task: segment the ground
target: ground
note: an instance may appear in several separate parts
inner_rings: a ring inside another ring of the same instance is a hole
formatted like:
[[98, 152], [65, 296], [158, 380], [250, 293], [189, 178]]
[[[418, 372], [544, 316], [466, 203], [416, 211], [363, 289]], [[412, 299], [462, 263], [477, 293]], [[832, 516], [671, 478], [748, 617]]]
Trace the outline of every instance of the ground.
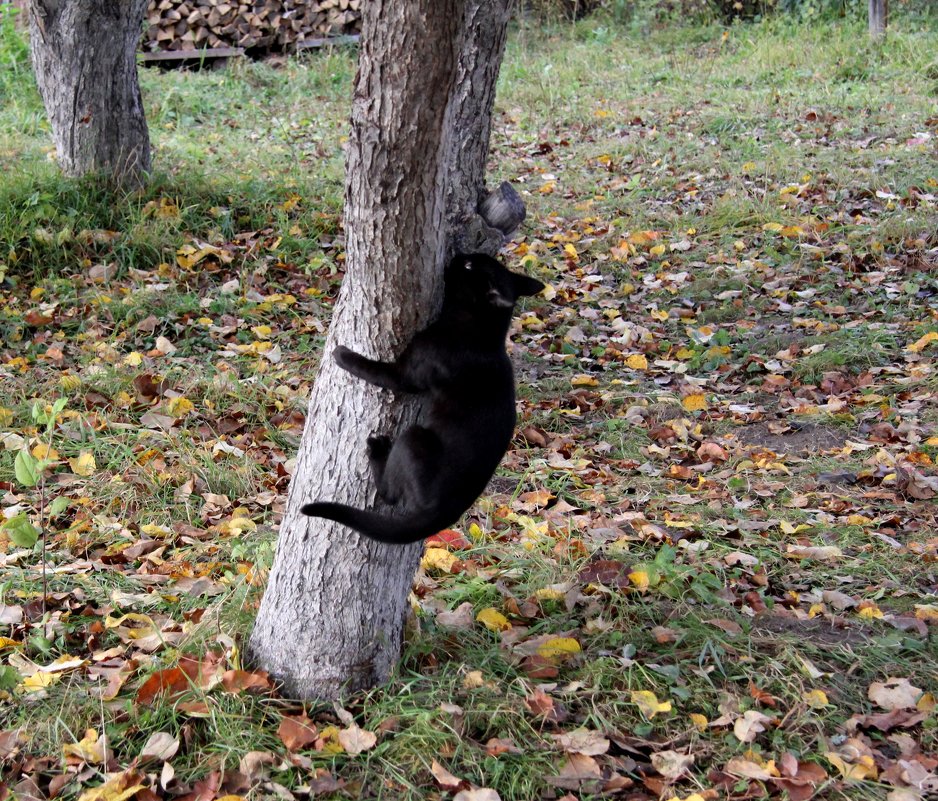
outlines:
[[0, 508], [0, 798], [178, 799], [319, 797], [409, 799], [666, 798], [921, 799], [938, 788], [936, 714], [938, 355], [938, 33], [927, 21], [899, 18], [884, 44], [869, 43], [860, 21], [665, 28], [622, 27], [600, 16], [563, 28], [514, 27], [499, 88], [490, 172], [522, 190], [530, 215], [505, 260], [552, 285], [521, 309], [511, 342], [521, 390], [519, 433], [489, 491], [456, 529], [430, 542], [413, 593], [414, 614], [399, 672], [390, 684], [331, 705], [291, 703], [239, 659], [268, 570], [309, 393], [343, 266], [342, 156], [354, 55], [343, 50], [272, 64], [238, 63], [223, 71], [142, 73], [157, 173], [143, 193], [124, 196], [58, 177], [21, 39], [0, 25], [0, 274]]

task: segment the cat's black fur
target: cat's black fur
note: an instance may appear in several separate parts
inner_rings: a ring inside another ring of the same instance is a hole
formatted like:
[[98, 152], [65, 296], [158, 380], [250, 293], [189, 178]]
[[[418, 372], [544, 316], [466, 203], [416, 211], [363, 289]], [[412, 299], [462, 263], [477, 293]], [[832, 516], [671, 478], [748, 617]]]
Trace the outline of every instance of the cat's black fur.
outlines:
[[328, 518], [348, 526], [373, 539], [390, 543], [406, 543], [424, 539], [454, 523], [482, 493], [509, 446], [516, 422], [514, 373], [504, 345], [517, 298], [538, 293], [545, 287], [540, 281], [508, 270], [497, 260], [484, 254], [457, 255], [445, 269], [444, 304], [437, 320], [416, 335], [395, 363], [373, 361], [341, 345], [332, 352], [340, 367], [372, 384], [398, 392], [422, 395], [426, 400], [420, 422], [403, 431], [395, 441], [385, 435], [368, 438], [368, 455], [381, 499], [402, 509], [401, 514], [381, 514], [327, 501], [303, 505], [303, 514]]

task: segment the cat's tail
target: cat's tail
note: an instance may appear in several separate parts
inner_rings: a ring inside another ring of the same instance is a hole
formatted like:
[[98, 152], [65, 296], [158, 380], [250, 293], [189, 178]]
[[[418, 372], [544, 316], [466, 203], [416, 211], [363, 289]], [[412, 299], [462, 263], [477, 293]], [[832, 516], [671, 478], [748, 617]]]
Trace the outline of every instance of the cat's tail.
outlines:
[[440, 523], [438, 515], [416, 513], [412, 516], [404, 517], [391, 517], [375, 512], [357, 509], [353, 507], [333, 502], [315, 502], [301, 506], [301, 512], [309, 516], [326, 518], [343, 524], [376, 541], [393, 544], [404, 544], [426, 539], [444, 528], [446, 523]]

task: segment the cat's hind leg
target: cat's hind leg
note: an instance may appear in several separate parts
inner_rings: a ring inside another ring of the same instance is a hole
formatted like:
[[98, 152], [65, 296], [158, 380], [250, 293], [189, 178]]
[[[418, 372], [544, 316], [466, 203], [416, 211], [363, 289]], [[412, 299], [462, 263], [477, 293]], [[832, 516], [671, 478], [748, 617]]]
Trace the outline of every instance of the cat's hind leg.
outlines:
[[404, 431], [393, 443], [384, 466], [379, 493], [383, 490], [396, 501], [401, 500], [412, 510], [431, 507], [437, 502], [439, 471], [442, 459], [443, 445], [436, 433], [430, 429], [419, 425], [414, 425]]
[[376, 485], [379, 497], [386, 502], [393, 504], [398, 499], [390, 496], [385, 479], [385, 473], [388, 457], [394, 443], [389, 435], [372, 435], [367, 440], [367, 454]]

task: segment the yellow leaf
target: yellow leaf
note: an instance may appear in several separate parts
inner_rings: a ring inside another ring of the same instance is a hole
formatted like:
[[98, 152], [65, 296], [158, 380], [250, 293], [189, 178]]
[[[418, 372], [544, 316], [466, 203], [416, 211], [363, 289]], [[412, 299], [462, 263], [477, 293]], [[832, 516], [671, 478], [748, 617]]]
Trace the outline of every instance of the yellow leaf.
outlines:
[[646, 356], [643, 354], [634, 354], [629, 356], [628, 356], [625, 363], [630, 368], [636, 370], [648, 370], [648, 362]]
[[868, 755], [861, 755], [855, 763], [848, 763], [843, 760], [840, 755], [829, 751], [825, 756], [841, 773], [844, 780], [848, 782], [855, 782], [862, 781], [868, 778], [875, 780], [879, 775], [872, 756]]
[[[169, 528], [155, 524], [144, 524], [140, 526], [140, 532], [153, 539], [162, 539], [168, 537], [173, 532]], [[145, 464], [149, 459], [144, 460], [146, 461], [141, 461], [140, 464]]]
[[545, 587], [535, 590], [534, 597], [541, 601], [548, 600], [563, 600], [565, 596], [564, 592], [556, 588], [550, 587]]
[[579, 256], [575, 248], [572, 244], [569, 243], [565, 245], [564, 250], [565, 253], [572, 261], [576, 262], [579, 260]]
[[703, 714], [697, 713], [690, 713], [689, 718], [697, 730], [702, 733], [707, 729], [709, 722], [707, 718]]
[[141, 613], [128, 613], [118, 618], [106, 617], [104, 623], [106, 629], [123, 628], [123, 634], [126, 640], [136, 640], [141, 639], [157, 632], [158, 628], [151, 618]]
[[321, 741], [322, 746], [321, 751], [327, 754], [339, 754], [344, 752], [344, 748], [339, 740], [340, 730], [335, 726], [327, 726], [320, 730], [320, 736], [316, 743], [317, 750]]
[[282, 210], [287, 213], [291, 212], [301, 200], [301, 196], [295, 193], [291, 193], [286, 201], [280, 205]]
[[799, 524], [796, 526], [785, 520], [780, 520], [779, 527], [783, 533], [791, 535], [805, 530], [809, 530], [812, 526], [805, 524]]
[[256, 531], [257, 527], [255, 522], [249, 518], [242, 515], [233, 514], [230, 520], [224, 521], [218, 524], [218, 528], [222, 533], [237, 536], [241, 536], [248, 532], [248, 533]]
[[[938, 436], [932, 436], [925, 440], [925, 445], [930, 446], [938, 446]], [[0, 420], [0, 424], [3, 424], [1, 418]], [[1, 414], [3, 410], [0, 410]]]
[[44, 672], [57, 673], [65, 672], [78, 669], [88, 664], [86, 659], [67, 654], [63, 654], [48, 665], [41, 667], [40, 670]]
[[144, 357], [137, 351], [133, 351], [125, 356], [123, 360], [124, 364], [131, 367], [137, 367], [141, 365]]
[[696, 793], [691, 793], [691, 794], [682, 799], [681, 797], [675, 796], [670, 797], [667, 801], [707, 801], [702, 794]]
[[762, 226], [763, 231], [781, 232], [784, 226], [778, 223], [767, 223]]
[[69, 373], [63, 373], [59, 379], [59, 384], [65, 392], [70, 393], [76, 390], [81, 386], [82, 382], [81, 378], [79, 376]]
[[681, 347], [675, 354], [675, 358], [679, 360], [687, 360], [692, 358], [696, 354], [693, 350], [685, 347]]
[[98, 764], [103, 762], [105, 758], [104, 738], [99, 736], [95, 729], [87, 729], [84, 736], [81, 741], [73, 744], [69, 743], [63, 744], [63, 755], [67, 757], [71, 755], [91, 764]]
[[790, 238], [796, 238], [802, 235], [805, 231], [799, 226], [785, 226], [779, 232], [783, 237]]
[[938, 623], [938, 605], [921, 604], [923, 605], [915, 605], [915, 617], [921, 620]]
[[113, 776], [101, 785], [84, 791], [79, 797], [78, 801], [124, 801], [131, 798], [141, 790], [145, 789], [145, 785], [140, 783], [141, 774], [131, 768]]
[[812, 708], [822, 708], [830, 704], [827, 695], [823, 690], [815, 689], [807, 692], [803, 695], [803, 699], [808, 706]]
[[13, 420], [14, 416], [13, 412], [11, 409], [4, 407], [0, 407], [0, 426], [7, 426], [11, 424]]
[[21, 647], [22, 643], [18, 641], [6, 637], [0, 636], [0, 650], [7, 648]]
[[43, 297], [45, 293], [45, 289], [41, 287], [33, 287], [30, 292], [30, 299], [36, 301]]
[[37, 692], [59, 681], [62, 675], [58, 673], [37, 672], [32, 675], [27, 677], [22, 681], [21, 685], [26, 692]]
[[176, 417], [184, 417], [194, 410], [194, 404], [184, 396], [177, 396], [172, 398], [168, 402], [167, 407], [170, 414]]
[[637, 705], [644, 716], [648, 719], [653, 718], [657, 713], [671, 711], [672, 706], [670, 700], [659, 702], [656, 696], [653, 692], [645, 690], [631, 691], [631, 702]]
[[458, 559], [455, 555], [445, 548], [433, 547], [428, 547], [426, 550], [421, 561], [421, 567], [426, 570], [434, 570], [444, 573], [449, 573]]
[[571, 380], [571, 386], [598, 386], [599, 383], [597, 379], [591, 376], [584, 374], [575, 375]]
[[92, 475], [97, 468], [94, 456], [90, 451], [81, 451], [78, 457], [69, 459], [69, 464], [73, 472], [78, 475], [86, 477]]
[[267, 325], [259, 325], [251, 328], [251, 330], [258, 339], [268, 339], [272, 334], [272, 328]]
[[581, 651], [581, 647], [576, 639], [566, 637], [556, 637], [548, 640], [540, 645], [537, 649], [537, 654], [544, 658], [556, 661], [563, 661], [573, 656]]
[[32, 448], [31, 452], [34, 457], [39, 460], [45, 460], [54, 461], [60, 458], [58, 451], [45, 443], [39, 442]]
[[511, 625], [505, 616], [492, 607], [487, 607], [479, 612], [475, 619], [491, 631], [502, 631], [510, 629]]
[[869, 620], [876, 619], [881, 619], [885, 616], [882, 611], [875, 604], [871, 604], [860, 609], [858, 614], [861, 618]]
[[467, 673], [463, 680], [463, 687], [467, 689], [472, 689], [484, 686], [485, 683], [482, 672], [478, 670], [474, 670]]
[[663, 244], [659, 244], [654, 246], [649, 249], [649, 254], [654, 257], [661, 257], [666, 251], [666, 246]]
[[708, 408], [705, 394], [701, 393], [696, 393], [685, 396], [682, 400], [683, 407], [688, 411], [702, 411]]
[[916, 707], [918, 711], [930, 714], [934, 712], [938, 703], [938, 702], [932, 692], [925, 692], [918, 700], [916, 703]]
[[640, 591], [644, 592], [650, 587], [650, 578], [648, 572], [645, 570], [634, 570], [627, 575], [631, 583]]
[[938, 341], [938, 331], [930, 331], [920, 338], [914, 343], [908, 345], [906, 349], [916, 353], [920, 352], [932, 342]]

